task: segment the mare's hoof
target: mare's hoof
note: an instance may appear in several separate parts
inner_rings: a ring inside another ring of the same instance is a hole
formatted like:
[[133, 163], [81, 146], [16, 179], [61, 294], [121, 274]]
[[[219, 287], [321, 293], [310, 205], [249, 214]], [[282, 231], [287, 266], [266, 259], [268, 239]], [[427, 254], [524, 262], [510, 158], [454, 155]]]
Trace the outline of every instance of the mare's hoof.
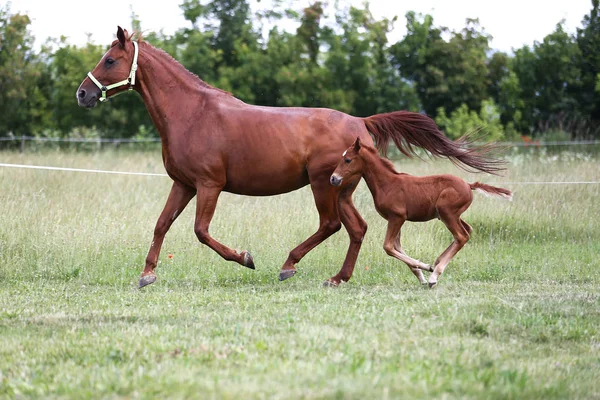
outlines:
[[289, 269], [285, 270], [281, 270], [279, 276], [279, 280], [282, 281], [283, 281], [295, 275], [296, 274], [296, 270], [294, 269]]
[[433, 288], [437, 285], [437, 281], [435, 282], [429, 282], [428, 284], [429, 288]]
[[333, 288], [337, 288], [339, 285], [340, 284], [330, 280], [328, 280], [323, 283], [323, 287]]
[[157, 278], [157, 276], [153, 274], [149, 274], [151, 275], [146, 275], [141, 277], [139, 283], [139, 287], [140, 289], [155, 282]]
[[425, 268], [420, 268], [425, 271], [432, 272], [434, 271], [434, 267], [428, 264], [427, 264]]
[[248, 251], [244, 251], [243, 256], [243, 262], [244, 266], [253, 270], [255, 270], [255, 267], [252, 256], [251, 255]]

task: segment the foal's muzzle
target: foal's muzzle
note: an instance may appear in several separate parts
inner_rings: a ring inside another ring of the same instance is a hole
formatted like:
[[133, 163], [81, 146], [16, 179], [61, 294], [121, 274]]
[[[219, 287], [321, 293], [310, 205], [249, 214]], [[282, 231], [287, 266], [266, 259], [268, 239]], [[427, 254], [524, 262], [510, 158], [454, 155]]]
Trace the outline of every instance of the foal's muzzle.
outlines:
[[342, 182], [343, 179], [340, 177], [336, 175], [332, 175], [330, 178], [330, 183], [334, 186], [340, 186]]

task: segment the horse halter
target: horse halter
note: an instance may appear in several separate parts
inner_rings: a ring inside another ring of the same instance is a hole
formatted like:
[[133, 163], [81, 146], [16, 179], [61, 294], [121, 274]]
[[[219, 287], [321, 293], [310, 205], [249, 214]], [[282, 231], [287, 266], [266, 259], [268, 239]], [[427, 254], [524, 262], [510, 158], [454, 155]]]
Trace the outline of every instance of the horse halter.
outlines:
[[132, 62], [131, 70], [128, 78], [122, 81], [106, 86], [102, 85], [93, 75], [91, 71], [87, 74], [91, 81], [101, 90], [102, 94], [98, 100], [101, 102], [105, 102], [109, 100], [107, 96], [108, 91], [121, 86], [129, 85], [129, 90], [133, 90], [133, 86], [135, 85], [135, 77], [138, 66], [137, 62], [138, 60], [138, 52], [139, 54], [138, 44], [136, 41], [132, 41], [134, 48], [134, 56]]

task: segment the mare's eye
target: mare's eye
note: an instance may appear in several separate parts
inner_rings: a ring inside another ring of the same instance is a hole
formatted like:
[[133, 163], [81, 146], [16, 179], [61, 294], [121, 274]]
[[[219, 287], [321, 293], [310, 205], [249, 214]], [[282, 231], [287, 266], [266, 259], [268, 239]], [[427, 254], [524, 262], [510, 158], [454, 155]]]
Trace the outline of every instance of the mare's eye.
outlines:
[[110, 65], [114, 64], [115, 60], [112, 58], [107, 58], [105, 62]]
[[349, 164], [352, 160], [347, 158], [343, 160], [345, 161], [344, 162], [347, 164]]

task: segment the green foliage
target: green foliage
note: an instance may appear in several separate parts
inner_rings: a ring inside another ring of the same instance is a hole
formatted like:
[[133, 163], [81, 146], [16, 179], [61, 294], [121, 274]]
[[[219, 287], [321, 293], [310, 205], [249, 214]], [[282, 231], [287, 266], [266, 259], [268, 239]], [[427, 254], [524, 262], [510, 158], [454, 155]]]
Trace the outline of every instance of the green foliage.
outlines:
[[599, 0], [592, 0], [592, 8], [589, 14], [585, 16], [582, 22], [582, 27], [577, 29], [576, 41], [581, 53], [582, 61], [580, 65], [581, 71], [581, 87], [577, 97], [578, 97], [581, 107], [585, 114], [590, 114], [594, 120], [600, 119], [600, 93], [594, 90], [598, 75], [600, 74], [600, 17]]
[[[6, 6], [0, 5], [0, 108], [2, 116], [0, 120], [0, 131], [2, 136], [6, 135], [11, 132], [15, 134], [23, 134], [43, 124], [45, 119], [38, 109], [46, 104], [46, 99], [43, 92], [44, 64], [40, 62], [38, 55], [32, 51], [33, 39], [28, 29], [31, 22], [28, 16], [20, 14], [11, 15], [9, 2]], [[29, 110], [38, 110], [38, 112], [30, 113]]]
[[435, 120], [438, 125], [443, 129], [446, 135], [453, 139], [457, 139], [466, 134], [471, 132], [480, 131], [485, 135], [483, 139], [490, 140], [500, 140], [505, 138], [504, 128], [500, 120], [500, 114], [497, 107], [491, 98], [482, 102], [479, 113], [468, 109], [467, 104], [463, 104], [457, 109], [452, 111], [448, 117], [444, 108], [438, 109], [437, 116]]
[[432, 17], [428, 15], [424, 16], [410, 12], [406, 14], [408, 34], [403, 40], [393, 45], [391, 51], [394, 62], [401, 74], [414, 81], [421, 103], [428, 114], [435, 115], [437, 109], [443, 107], [450, 112], [465, 104], [471, 109], [478, 108], [483, 100], [488, 97], [488, 71], [486, 62], [490, 36], [485, 33], [476, 19], [468, 19], [465, 28], [460, 32], [450, 32], [451, 38], [447, 42], [443, 37], [448, 31], [445, 27], [434, 27]]

